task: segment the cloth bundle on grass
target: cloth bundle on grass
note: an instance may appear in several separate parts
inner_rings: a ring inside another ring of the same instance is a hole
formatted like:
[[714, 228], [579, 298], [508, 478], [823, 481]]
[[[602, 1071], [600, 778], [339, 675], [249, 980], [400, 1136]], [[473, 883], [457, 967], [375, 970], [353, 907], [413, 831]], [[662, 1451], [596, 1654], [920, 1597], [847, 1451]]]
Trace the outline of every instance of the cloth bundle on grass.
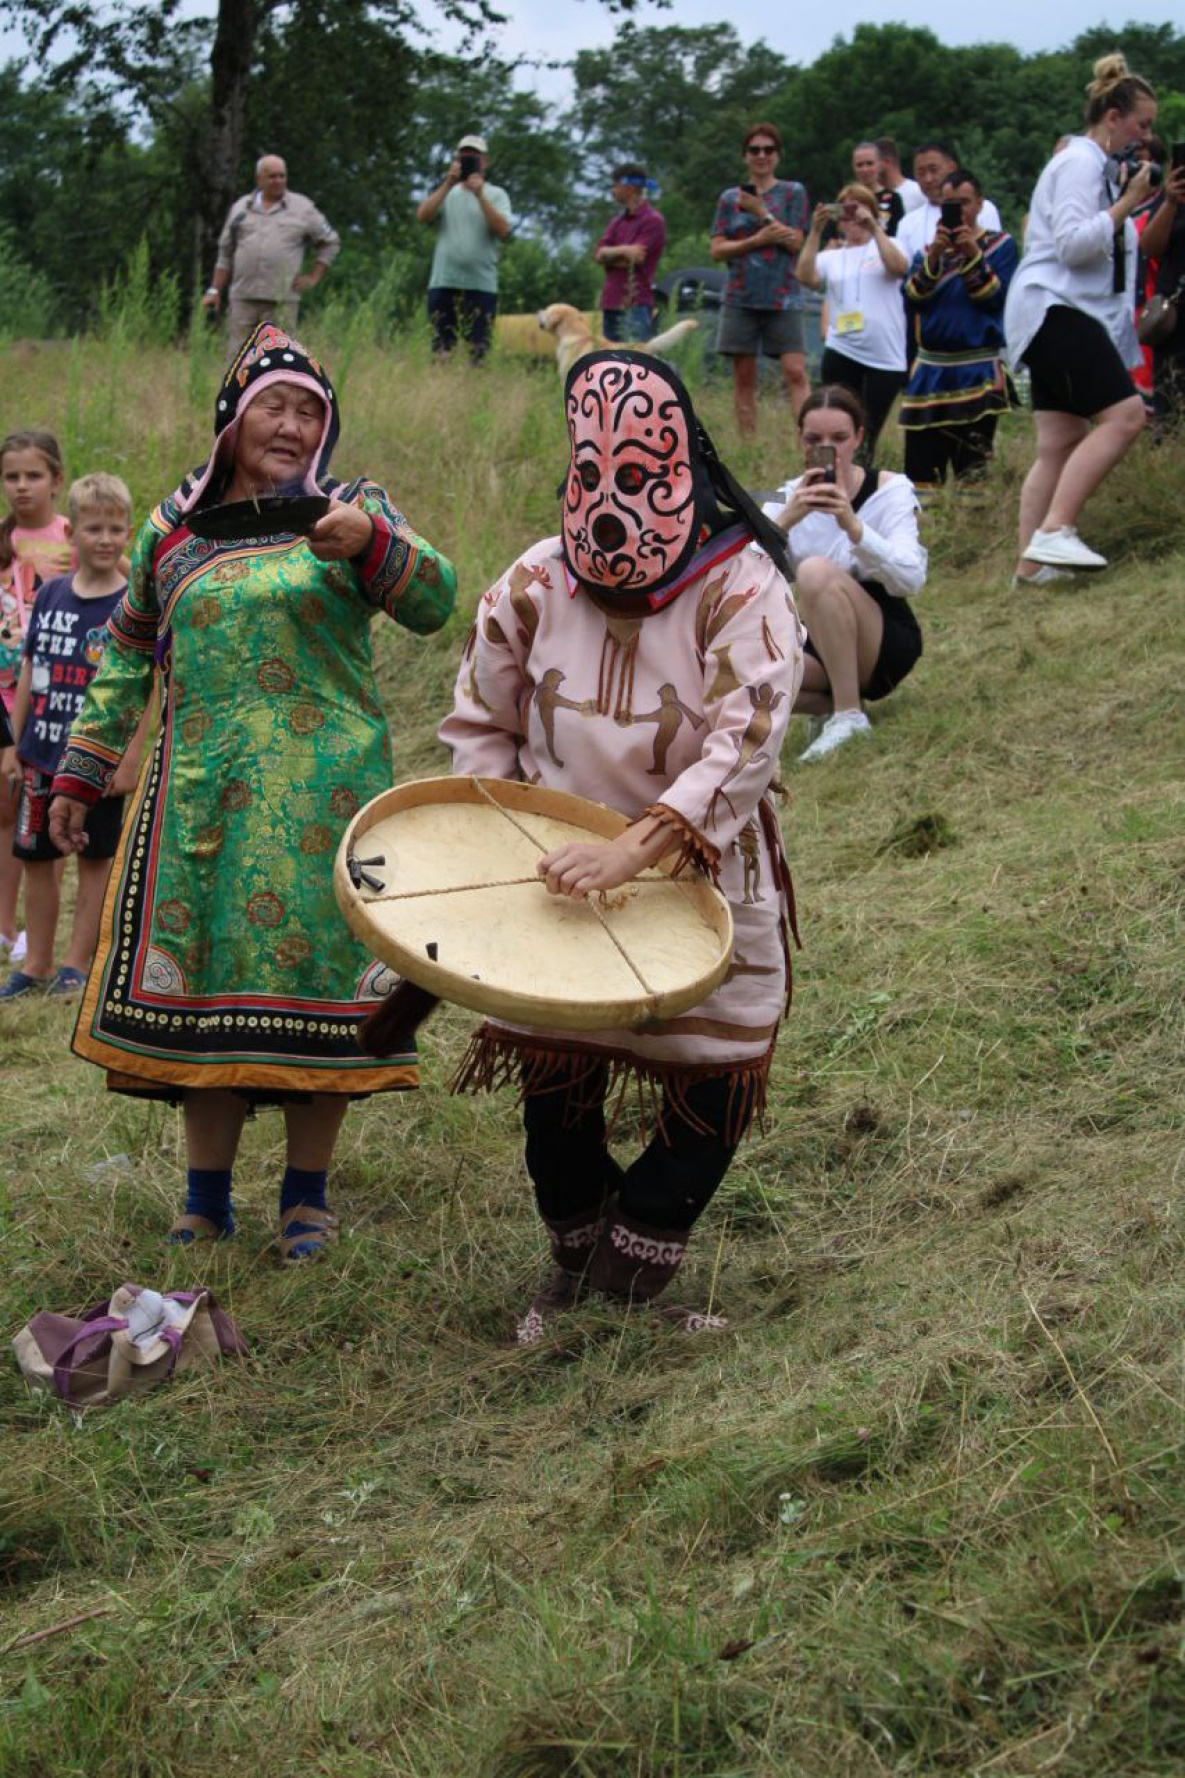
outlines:
[[215, 1363], [223, 1356], [245, 1356], [247, 1347], [232, 1319], [207, 1290], [159, 1293], [134, 1284], [123, 1284], [108, 1301], [95, 1304], [78, 1318], [41, 1310], [12, 1340], [17, 1362], [26, 1378], [75, 1408], [110, 1405], [129, 1396], [143, 1393], [181, 1371]]

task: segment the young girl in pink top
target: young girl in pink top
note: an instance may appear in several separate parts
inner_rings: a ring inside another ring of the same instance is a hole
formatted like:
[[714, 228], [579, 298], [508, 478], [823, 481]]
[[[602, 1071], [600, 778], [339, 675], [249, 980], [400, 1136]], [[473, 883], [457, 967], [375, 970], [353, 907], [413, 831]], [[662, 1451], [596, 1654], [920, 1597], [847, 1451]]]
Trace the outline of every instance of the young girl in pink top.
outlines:
[[[0, 442], [0, 474], [9, 515], [0, 522], [0, 702], [11, 715], [21, 663], [23, 637], [35, 589], [41, 580], [72, 571], [76, 564], [65, 517], [55, 511], [54, 503], [63, 485], [64, 469], [58, 441], [48, 432], [26, 429], [12, 432]], [[22, 868], [11, 852], [17, 805], [5, 787], [0, 787], [0, 946], [7, 946], [18, 962], [21, 954], [16, 918]]]

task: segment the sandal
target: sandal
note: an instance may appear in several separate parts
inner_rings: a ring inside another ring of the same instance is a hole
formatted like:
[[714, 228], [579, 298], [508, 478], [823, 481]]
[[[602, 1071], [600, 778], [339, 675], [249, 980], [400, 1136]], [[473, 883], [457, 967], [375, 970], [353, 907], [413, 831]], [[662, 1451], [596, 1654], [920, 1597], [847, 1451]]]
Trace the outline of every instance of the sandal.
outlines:
[[196, 1213], [185, 1213], [177, 1218], [165, 1237], [167, 1246], [188, 1246], [194, 1243], [229, 1239], [235, 1233], [235, 1225], [231, 1218], [224, 1228], [209, 1218]]
[[281, 1214], [279, 1241], [282, 1263], [288, 1265], [297, 1264], [320, 1256], [328, 1245], [338, 1240], [338, 1218], [326, 1209], [308, 1205], [298, 1204], [288, 1208]]
[[58, 971], [46, 990], [48, 997], [74, 997], [85, 987], [87, 978], [84, 972], [65, 964]]

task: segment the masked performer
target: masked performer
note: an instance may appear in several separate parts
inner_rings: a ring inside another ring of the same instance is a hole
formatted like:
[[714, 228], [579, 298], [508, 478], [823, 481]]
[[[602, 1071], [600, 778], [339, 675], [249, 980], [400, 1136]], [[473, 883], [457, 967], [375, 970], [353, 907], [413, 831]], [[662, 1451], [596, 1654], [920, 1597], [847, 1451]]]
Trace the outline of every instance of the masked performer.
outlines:
[[[457, 773], [526, 780], [601, 801], [629, 815], [633, 824], [613, 842], [567, 845], [539, 862], [550, 892], [578, 898], [615, 889], [668, 855], [710, 874], [730, 901], [735, 928], [735, 955], [726, 981], [692, 1012], [636, 1030], [567, 1035], [490, 1021], [480, 1029], [462, 1073], [462, 1085], [486, 1086], [513, 1075], [523, 1091], [527, 1165], [555, 1261], [555, 1273], [518, 1324], [521, 1344], [542, 1339], [549, 1313], [589, 1287], [627, 1301], [655, 1297], [679, 1269], [693, 1225], [723, 1178], [739, 1140], [761, 1105], [775, 1037], [788, 989], [789, 879], [769, 790], [802, 671], [802, 636], [785, 575], [784, 541], [724, 469], [671, 368], [649, 357], [621, 350], [585, 356], [565, 383], [571, 459], [563, 500], [562, 535], [534, 545], [484, 597], [457, 681], [454, 708], [441, 730]], [[609, 1153], [604, 1102], [612, 1085], [635, 1076], [662, 1096], [657, 1128], [643, 1153], [624, 1170]]]
[[[363, 477], [344, 485], [326, 474], [340, 424], [332, 385], [318, 361], [275, 325], [263, 323], [247, 340], [218, 392], [213, 453], [151, 516], [137, 538], [127, 596], [110, 621], [110, 640], [55, 778], [51, 830], [61, 851], [81, 849], [87, 810], [103, 795], [155, 684], [160, 700], [159, 732], [113, 867], [101, 938], [74, 1036], [76, 1053], [107, 1068], [109, 1087], [127, 1093], [184, 1100], [189, 1194], [171, 1238], [184, 1242], [232, 1233], [231, 1172], [245, 1115], [252, 1101], [280, 1101], [287, 1121], [287, 1168], [281, 1190], [280, 1249], [285, 1260], [315, 1255], [335, 1233], [325, 1202], [326, 1173], [349, 1097], [417, 1085], [414, 1049], [377, 1065], [357, 1050], [356, 1031], [392, 978], [353, 939], [337, 913], [332, 884], [333, 851], [343, 825], [359, 805], [391, 783], [391, 747], [373, 672], [370, 623], [380, 610], [416, 633], [435, 631], [451, 612], [456, 578], [449, 563], [412, 532], [383, 490]], [[275, 494], [328, 493], [332, 503], [307, 537], [286, 533], [212, 542], [190, 528], [209, 507]]]

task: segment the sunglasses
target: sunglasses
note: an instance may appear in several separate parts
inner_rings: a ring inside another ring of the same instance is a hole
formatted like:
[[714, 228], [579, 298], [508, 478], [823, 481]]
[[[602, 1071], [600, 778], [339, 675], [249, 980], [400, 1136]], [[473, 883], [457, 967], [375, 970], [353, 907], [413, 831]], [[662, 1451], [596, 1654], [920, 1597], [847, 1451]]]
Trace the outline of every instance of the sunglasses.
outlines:
[[751, 156], [772, 156], [777, 154], [777, 148], [771, 144], [751, 144], [746, 147], [745, 154]]

